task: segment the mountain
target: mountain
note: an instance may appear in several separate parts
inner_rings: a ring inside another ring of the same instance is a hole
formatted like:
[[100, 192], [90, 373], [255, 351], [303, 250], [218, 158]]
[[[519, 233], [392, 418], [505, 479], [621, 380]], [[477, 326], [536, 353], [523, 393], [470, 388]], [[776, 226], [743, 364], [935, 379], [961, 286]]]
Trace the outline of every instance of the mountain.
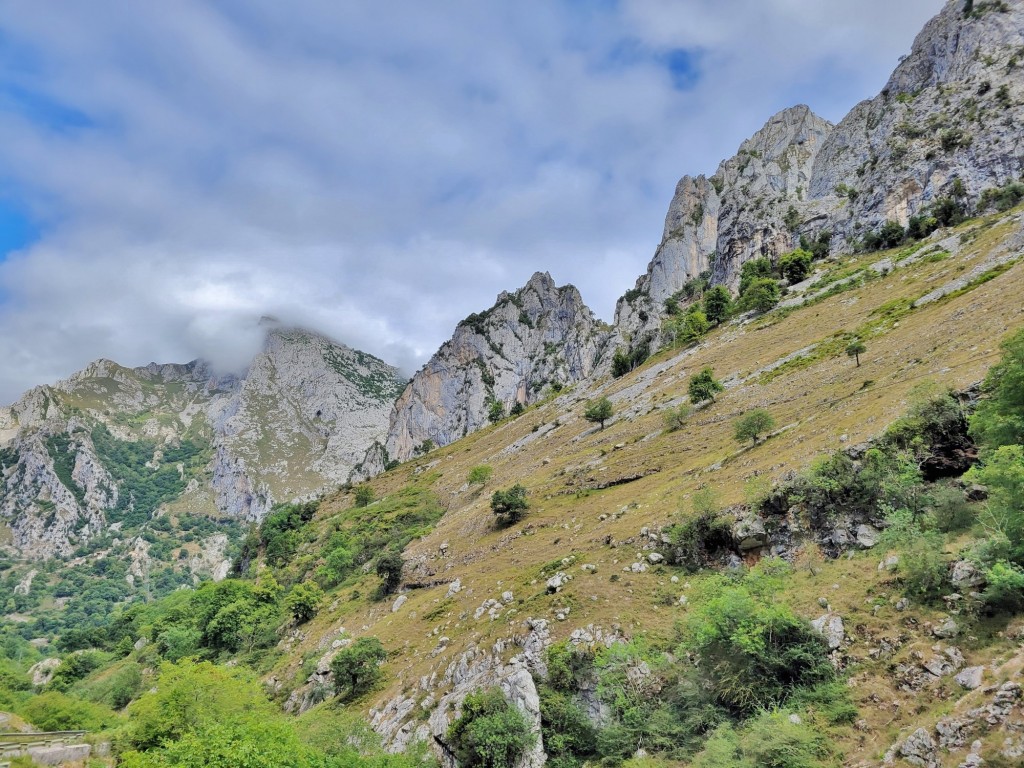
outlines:
[[711, 283], [737, 289], [743, 263], [764, 256], [776, 263], [781, 255], [820, 239], [833, 254], [852, 252], [865, 235], [877, 231], [889, 220], [906, 227], [913, 217], [933, 215], [938, 205], [945, 223], [978, 206], [986, 207], [1004, 186], [1024, 176], [1024, 136], [1018, 128], [1024, 118], [1024, 90], [1020, 75], [1024, 60], [1024, 2], [965, 3], [952, 0], [924, 28], [879, 95], [858, 105], [836, 126], [816, 116], [804, 105], [777, 113], [709, 178], [683, 176], [670, 204], [662, 240], [646, 272], [616, 305], [616, 322], [620, 342], [634, 348], [656, 337], [665, 314], [664, 302], [706, 271]]
[[174, 516], [203, 515], [245, 522], [260, 520], [275, 503], [318, 495], [343, 483], [371, 443], [384, 437], [391, 404], [405, 383], [396, 370], [376, 359], [305, 330], [272, 330], [243, 378], [216, 376], [199, 360], [185, 365], [150, 365], [132, 370], [102, 359], [61, 383], [34, 388], [13, 405], [0, 410], [0, 454], [3, 468], [0, 489], [0, 542], [19, 556], [34, 559], [69, 555], [77, 549], [93, 547], [112, 532], [121, 535], [137, 532], [169, 511]]
[[398, 400], [391, 415], [386, 443], [387, 457], [401, 462], [424, 450], [424, 445], [445, 446], [487, 424], [492, 407], [499, 416], [534, 402], [549, 393], [587, 378], [599, 363], [608, 339], [608, 330], [585, 305], [574, 286], [557, 287], [548, 273], [535, 273], [523, 287], [512, 293], [502, 292], [489, 310], [473, 314], [459, 324], [452, 336], [414, 377]]
[[[34, 390], [0, 416], [0, 467], [13, 540], [70, 557], [62, 564], [0, 561], [0, 590], [9, 595], [0, 627], [0, 705], [45, 717], [61, 690], [75, 703], [109, 704], [105, 725], [142, 753], [137, 765], [201, 764], [286, 743], [288, 755], [257, 764], [319, 764], [301, 749], [320, 749], [346, 764], [409, 765], [429, 749], [444, 768], [630, 765], [972, 768], [1019, 764], [1024, 752], [1024, 519], [1020, 382], [1024, 372], [1024, 193], [1016, 118], [1021, 87], [1012, 50], [1024, 29], [1024, 2], [955, 2], [926, 27], [882, 94], [833, 127], [802, 106], [779, 112], [711, 176], [680, 181], [651, 267], [619, 304], [615, 328], [597, 322], [576, 291], [543, 273], [464, 322], [404, 389], [390, 368], [307, 332], [276, 332], [243, 379], [215, 379], [202, 364], [123, 369], [103, 360], [67, 382]], [[686, 344], [660, 343], [667, 298], [685, 305], [694, 281], [736, 289], [745, 264], [763, 256], [771, 262], [805, 243], [815, 257], [777, 305], [736, 311]], [[269, 504], [331, 488], [347, 475], [363, 481], [265, 514]], [[181, 738], [177, 705], [194, 700], [197, 725]], [[367, 407], [377, 414], [355, 440], [342, 439], [351, 422]], [[586, 417], [589, 404], [607, 398], [613, 415], [597, 425]], [[238, 552], [230, 578], [189, 589], [201, 572], [225, 577], [227, 557]], [[364, 720], [396, 758], [377, 754], [353, 715]], [[621, 345], [652, 352], [614, 367]], [[689, 385], [706, 374], [719, 385], [701, 397]]]

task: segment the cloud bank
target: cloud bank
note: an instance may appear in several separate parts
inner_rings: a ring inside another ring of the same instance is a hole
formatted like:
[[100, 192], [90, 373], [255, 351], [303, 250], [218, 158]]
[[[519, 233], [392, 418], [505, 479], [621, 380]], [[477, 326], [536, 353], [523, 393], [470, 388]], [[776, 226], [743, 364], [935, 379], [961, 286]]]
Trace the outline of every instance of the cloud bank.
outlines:
[[520, 286], [538, 269], [578, 286], [591, 307], [605, 319], [653, 254], [675, 182], [685, 173], [708, 173], [777, 110], [801, 102], [835, 122], [858, 100], [875, 95], [924, 22], [941, 8], [942, 0], [648, 0], [487, 3], [459, 0], [444, 3], [239, 0], [134, 3], [127, 0], [43, 0], [20, 6], [0, 23], [0, 224], [17, 209], [25, 242], [0, 260], [0, 402], [10, 402], [29, 386], [63, 377], [99, 356], [130, 365], [206, 357], [226, 370], [241, 367], [259, 345], [258, 319], [267, 314], [319, 330], [413, 372], [469, 313], [489, 306], [499, 291]]

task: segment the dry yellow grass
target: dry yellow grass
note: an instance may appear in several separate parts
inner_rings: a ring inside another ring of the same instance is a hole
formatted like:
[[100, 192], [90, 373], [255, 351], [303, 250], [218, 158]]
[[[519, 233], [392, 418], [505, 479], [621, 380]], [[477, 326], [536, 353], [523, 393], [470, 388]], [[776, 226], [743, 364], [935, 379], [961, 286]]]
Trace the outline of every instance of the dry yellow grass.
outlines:
[[[470, 643], [486, 644], [521, 631], [526, 617], [554, 618], [555, 608], [571, 608], [567, 622], [552, 622], [556, 639], [590, 623], [667, 638], [684, 610], [675, 602], [685, 585], [671, 583], [672, 568], [658, 567], [640, 575], [622, 572], [639, 551], [625, 542], [646, 526], [658, 526], [690, 513], [692, 493], [705, 484], [715, 488], [724, 504], [743, 502], [745, 483], [754, 476], [776, 481], [788, 472], [802, 470], [818, 455], [873, 438], [904, 411], [912, 389], [926, 381], [959, 390], [980, 381], [998, 355], [999, 339], [1024, 323], [1024, 265], [1018, 264], [972, 290], [887, 319], [883, 310], [917, 298], [968, 272], [1022, 226], [1008, 215], [962, 226], [970, 241], [954, 258], [916, 263], [809, 306], [716, 330], [696, 349], [662, 353], [628, 376], [572, 391], [374, 479], [371, 484], [378, 499], [416, 481], [427, 468], [438, 477], [431, 486], [449, 511], [431, 534], [406, 548], [407, 560], [423, 559], [438, 586], [408, 591], [408, 602], [395, 614], [390, 601], [375, 604], [351, 597], [352, 587], [340, 591], [330, 609], [322, 611], [274, 674], [285, 681], [297, 673], [301, 654], [316, 655], [320, 639], [342, 626], [353, 636], [376, 635], [394, 654], [387, 667], [390, 683], [379, 699], [410, 692], [421, 676], [440, 671]], [[829, 562], [808, 550], [800, 557], [784, 598], [809, 619], [821, 613], [817, 598], [826, 597], [843, 616], [852, 639], [854, 697], [870, 727], [866, 732], [850, 729], [840, 744], [850, 761], [880, 756], [901, 728], [942, 705], [941, 695], [924, 700], [893, 690], [888, 663], [868, 655], [881, 637], [916, 636], [913, 625], [937, 619], [936, 612], [915, 607], [903, 614], [895, 613], [896, 586], [875, 568], [881, 553], [871, 552]], [[716, 402], [694, 413], [683, 430], [664, 432], [663, 409], [685, 401], [688, 377], [707, 365], [729, 386]], [[858, 330], [870, 329], [859, 368], [840, 348], [774, 378], [758, 373], [796, 352]], [[497, 528], [488, 504], [491, 491], [518, 482], [529, 488], [530, 511], [524, 521], [510, 528]], [[755, 406], [769, 409], [781, 431], [753, 448], [742, 448], [733, 438], [734, 419]], [[573, 580], [559, 595], [545, 595], [542, 566], [571, 556]], [[601, 394], [612, 399], [617, 414], [603, 431], [581, 418], [586, 401]], [[476, 607], [510, 589], [517, 600], [495, 621], [472, 618]], [[471, 466], [488, 463], [495, 471], [485, 489], [469, 488], [465, 482]], [[830, 268], [839, 271], [873, 263], [894, 253], [863, 255]], [[346, 494], [328, 498], [320, 513], [325, 517], [352, 502]], [[448, 650], [433, 658], [438, 633], [453, 638]], [[463, 591], [446, 600], [447, 582], [459, 578]], [[369, 595], [376, 580], [368, 576], [356, 589]], [[636, 475], [642, 478], [600, 490], [594, 488]], [[906, 641], [899, 651], [902, 658], [922, 643]], [[598, 566], [595, 574], [580, 571], [583, 562]]]

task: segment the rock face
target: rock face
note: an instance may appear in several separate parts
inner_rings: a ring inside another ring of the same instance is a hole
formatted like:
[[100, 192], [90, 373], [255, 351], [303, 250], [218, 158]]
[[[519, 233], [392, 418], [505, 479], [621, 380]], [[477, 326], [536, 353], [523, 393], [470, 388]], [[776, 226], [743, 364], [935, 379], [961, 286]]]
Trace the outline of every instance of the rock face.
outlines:
[[638, 341], [647, 335], [657, 333], [665, 300], [682, 290], [686, 283], [708, 270], [716, 247], [720, 206], [720, 199], [713, 183], [702, 175], [695, 178], [684, 176], [678, 183], [667, 214], [662, 239], [645, 274], [639, 277], [634, 288], [619, 300], [616, 307], [615, 322], [617, 328], [629, 335], [628, 341]]
[[610, 335], [583, 302], [574, 286], [556, 287], [550, 275], [538, 272], [518, 292], [499, 294], [495, 305], [485, 312], [471, 315], [459, 324], [452, 339], [444, 344], [416, 375], [395, 404], [385, 446], [390, 459], [405, 460], [423, 450], [428, 439], [435, 446], [446, 445], [487, 424], [490, 407], [497, 401], [507, 414], [516, 404], [525, 405], [535, 401], [547, 387], [578, 382], [593, 373]]
[[[260, 520], [273, 503], [311, 496], [344, 482], [373, 442], [384, 439], [391, 404], [406, 383], [395, 369], [372, 357], [304, 330], [273, 330], [244, 378], [216, 377], [206, 364], [156, 365], [131, 369], [100, 359], [65, 381], [31, 390], [14, 405], [0, 410], [0, 522], [10, 529], [11, 548], [28, 559], [67, 555], [109, 530], [118, 530], [136, 507], [135, 488], [124, 478], [123, 452], [136, 451], [137, 473], [159, 472], [166, 464], [178, 477], [181, 493], [162, 502], [179, 504], [177, 512], [219, 515], [241, 520]], [[191, 565], [194, 573], [224, 576], [226, 540], [207, 541]], [[179, 458], [185, 445], [188, 458]]]
[[905, 225], [909, 218], [939, 197], [954, 195], [954, 179], [960, 179], [966, 203], [976, 202], [983, 191], [1018, 179], [1024, 169], [1024, 138], [1019, 129], [1024, 91], [1020, 74], [1019, 50], [1024, 43], [1024, 2], [1013, 0], [1001, 3], [977, 3], [975, 12], [965, 15], [965, 2], [951, 2], [919, 32], [910, 54], [899, 64], [880, 95], [856, 106], [828, 137], [815, 162], [809, 192], [813, 200], [839, 199], [836, 191], [842, 184], [853, 191], [831, 214], [829, 224], [836, 235], [850, 239], [891, 219]]
[[737, 155], [721, 164], [714, 176], [723, 189], [715, 257], [712, 267], [712, 281], [736, 289], [742, 264], [752, 258], [764, 256], [774, 259], [796, 247], [795, 227], [790, 228], [784, 221], [790, 207], [804, 209], [799, 220], [808, 219], [808, 206], [804, 205], [816, 157], [833, 127], [831, 123], [815, 115], [807, 106], [799, 105], [776, 114], [756, 133], [741, 145]]
[[854, 107], [836, 127], [813, 114], [807, 106], [796, 106], [775, 115], [708, 179], [683, 177], [669, 207], [663, 238], [646, 272], [618, 303], [616, 314], [617, 343], [634, 348], [657, 337], [665, 311], [663, 302], [704, 270], [711, 270], [711, 283], [725, 285], [735, 292], [743, 263], [755, 257], [775, 258], [797, 247], [803, 234], [813, 240], [827, 231], [833, 252], [850, 250], [858, 239], [891, 219], [905, 226], [911, 216], [926, 212], [938, 198], [948, 198], [969, 211], [986, 191], [1019, 179], [1024, 171], [1024, 134], [1018, 129], [1024, 114], [1024, 80], [1021, 75], [1024, 40], [1024, 0], [973, 4], [974, 11], [965, 14], [965, 2], [951, 0], [924, 28], [879, 95]]

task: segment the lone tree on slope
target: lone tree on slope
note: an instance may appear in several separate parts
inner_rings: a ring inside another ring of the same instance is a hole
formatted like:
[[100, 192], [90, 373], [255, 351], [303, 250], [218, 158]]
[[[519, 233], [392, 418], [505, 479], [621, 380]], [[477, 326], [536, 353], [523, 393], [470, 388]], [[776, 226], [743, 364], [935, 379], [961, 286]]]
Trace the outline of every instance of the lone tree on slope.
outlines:
[[850, 343], [846, 348], [846, 353], [849, 357], [853, 357], [855, 359], [857, 367], [860, 367], [859, 356], [867, 351], [866, 345], [858, 339]]
[[735, 422], [735, 438], [739, 441], [752, 440], [752, 444], [756, 445], [759, 436], [771, 430], [775, 425], [775, 420], [767, 410], [760, 408], [750, 411]]
[[610, 419], [614, 411], [612, 403], [606, 396], [598, 400], [588, 403], [584, 415], [585, 419], [594, 423], [600, 423], [600, 427], [603, 431], [606, 419]]
[[688, 386], [688, 392], [692, 403], [696, 404], [710, 399], [714, 402], [716, 393], [724, 391], [724, 386], [714, 378], [713, 372], [711, 368], [705, 368], [690, 379]]

